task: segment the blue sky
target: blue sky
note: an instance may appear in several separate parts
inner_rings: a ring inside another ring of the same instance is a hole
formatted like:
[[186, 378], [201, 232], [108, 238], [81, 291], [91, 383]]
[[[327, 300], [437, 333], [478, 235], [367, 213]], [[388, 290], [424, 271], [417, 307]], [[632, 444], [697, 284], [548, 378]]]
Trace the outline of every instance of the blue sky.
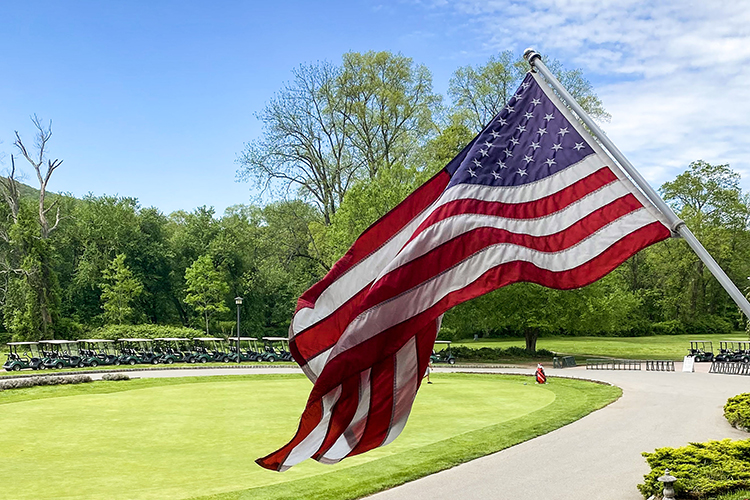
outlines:
[[[603, 128], [654, 186], [671, 179], [693, 159], [729, 164], [743, 174], [743, 188], [750, 188], [749, 124], [750, 82], [750, 10], [739, 3], [674, 1], [530, 0], [523, 2], [500, 0], [343, 1], [209, 2], [137, 1], [120, 2], [27, 0], [4, 5], [0, 57], [0, 168], [8, 168], [14, 129], [30, 144], [34, 134], [29, 115], [54, 120], [50, 157], [65, 160], [53, 176], [49, 189], [81, 196], [87, 193], [138, 197], [143, 206], [156, 206], [165, 213], [209, 204], [220, 213], [229, 205], [249, 202], [256, 193], [249, 184], [235, 182], [235, 158], [245, 142], [258, 137], [262, 128], [255, 116], [300, 63], [325, 59], [336, 61], [347, 51], [386, 50], [403, 53], [431, 69], [435, 91], [445, 94], [450, 76], [458, 66], [483, 64], [491, 54], [510, 49], [519, 53], [530, 45], [569, 68], [580, 67], [596, 89], [613, 118]], [[35, 185], [34, 172], [24, 167], [28, 183]]]

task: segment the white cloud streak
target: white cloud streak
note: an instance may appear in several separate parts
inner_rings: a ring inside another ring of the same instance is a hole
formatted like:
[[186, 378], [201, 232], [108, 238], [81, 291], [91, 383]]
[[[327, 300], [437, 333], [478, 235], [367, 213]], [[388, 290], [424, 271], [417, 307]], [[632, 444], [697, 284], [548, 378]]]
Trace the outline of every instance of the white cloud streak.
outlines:
[[457, 0], [449, 3], [437, 1], [430, 3], [432, 9], [447, 10], [475, 27], [474, 44], [489, 54], [508, 49], [519, 50], [531, 45], [544, 55], [561, 60], [568, 67], [580, 67], [593, 83], [613, 119], [605, 128], [609, 136], [655, 186], [672, 179], [692, 161], [700, 159], [713, 163], [728, 163], [743, 175], [743, 188], [750, 188], [750, 101], [750, 5], [743, 2], [675, 0], [648, 2], [631, 0], [529, 0], [522, 3], [509, 0]]

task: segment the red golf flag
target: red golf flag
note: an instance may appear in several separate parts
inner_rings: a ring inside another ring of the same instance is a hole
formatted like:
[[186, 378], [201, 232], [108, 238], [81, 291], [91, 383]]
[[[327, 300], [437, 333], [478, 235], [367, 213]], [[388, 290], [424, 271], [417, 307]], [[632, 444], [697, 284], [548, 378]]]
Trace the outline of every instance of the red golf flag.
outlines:
[[508, 105], [450, 164], [362, 234], [328, 274], [300, 297], [290, 330], [290, 346], [295, 359], [314, 384], [295, 436], [286, 446], [257, 461], [262, 466], [280, 472], [310, 457], [329, 464], [392, 442], [403, 430], [431, 354], [442, 314], [453, 306], [513, 282], [527, 281], [558, 289], [577, 288], [598, 280], [640, 249], [671, 236], [661, 216], [579, 124], [539, 76], [529, 73]]

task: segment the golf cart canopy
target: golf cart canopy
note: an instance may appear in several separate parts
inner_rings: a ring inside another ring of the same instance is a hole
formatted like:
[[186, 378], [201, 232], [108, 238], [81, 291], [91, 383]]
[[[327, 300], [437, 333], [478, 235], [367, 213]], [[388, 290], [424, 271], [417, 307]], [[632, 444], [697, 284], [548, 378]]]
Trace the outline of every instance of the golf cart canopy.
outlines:
[[19, 342], [9, 342], [5, 345], [13, 346], [14, 344], [15, 346], [22, 345], [35, 345], [39, 344], [39, 342], [29, 341], [21, 341]]
[[436, 339], [435, 344], [450, 344], [453, 342], [446, 340], [437, 340]]
[[164, 341], [187, 341], [190, 339], [186, 338], [156, 338], [153, 340]]
[[79, 342], [77, 341], [65, 340], [43, 340], [39, 343], [58, 345], [71, 344], [75, 344]]
[[100, 343], [110, 343], [114, 342], [114, 340], [102, 339], [79, 339], [78, 342]]
[[290, 340], [286, 337], [262, 337], [262, 340], [269, 341], [287, 341]]
[[154, 339], [136, 338], [123, 338], [116, 340], [119, 342], [152, 342], [153, 340]]
[[212, 337], [198, 337], [193, 339], [193, 340], [204, 341], [219, 341], [224, 339]]
[[[242, 341], [257, 341], [258, 339], [254, 337], [240, 337], [239, 340]], [[237, 341], [237, 337], [229, 337], [228, 339], [232, 341]]]

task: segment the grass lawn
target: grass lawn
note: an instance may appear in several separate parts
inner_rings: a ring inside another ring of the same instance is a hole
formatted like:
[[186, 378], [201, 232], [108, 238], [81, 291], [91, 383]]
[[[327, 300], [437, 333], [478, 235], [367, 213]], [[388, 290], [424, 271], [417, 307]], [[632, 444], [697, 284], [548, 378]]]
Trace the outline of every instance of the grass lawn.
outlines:
[[432, 385], [425, 385], [419, 392], [409, 423], [400, 437], [393, 444], [329, 467], [309, 460], [282, 474], [263, 470], [253, 460], [279, 447], [292, 436], [311, 385], [302, 375], [254, 375], [137, 380], [0, 391], [0, 444], [4, 457], [0, 464], [4, 495], [19, 500], [42, 498], [181, 499], [197, 497], [217, 499], [335, 499], [356, 498], [507, 447], [565, 425], [618, 398], [619, 388], [576, 380], [552, 378], [547, 386], [536, 386], [530, 377], [467, 374], [434, 374]]
[[[537, 349], [547, 349], [554, 352], [574, 355], [581, 358], [599, 356], [630, 359], [662, 359], [681, 360], [687, 353], [691, 340], [703, 340], [712, 341], [714, 352], [718, 352], [719, 342], [723, 340], [747, 340], [747, 335], [743, 332], [736, 332], [732, 335], [709, 335], [704, 338], [688, 335], [637, 337], [543, 337], [538, 339]], [[459, 345], [475, 348], [486, 347], [505, 348], [513, 346], [525, 347], [525, 342], [523, 338], [513, 338], [509, 339], [481, 339], [475, 342], [470, 339], [453, 343]]]

